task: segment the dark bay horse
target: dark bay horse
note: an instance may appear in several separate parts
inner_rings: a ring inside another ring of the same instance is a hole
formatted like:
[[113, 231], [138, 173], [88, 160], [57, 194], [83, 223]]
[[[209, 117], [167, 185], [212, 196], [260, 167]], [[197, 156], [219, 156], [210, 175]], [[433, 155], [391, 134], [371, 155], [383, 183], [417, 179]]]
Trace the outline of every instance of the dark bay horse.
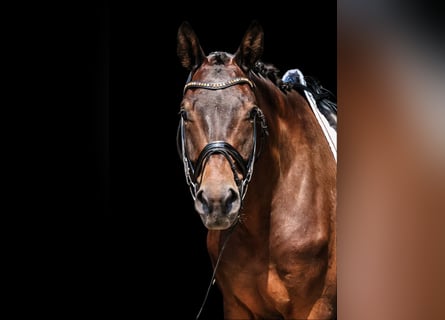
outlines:
[[311, 89], [298, 72], [293, 74], [298, 79], [279, 78], [277, 69], [271, 65], [262, 63], [260, 59], [263, 52], [264, 34], [260, 24], [253, 20], [235, 53], [219, 52], [205, 54], [195, 33], [188, 22], [183, 22], [178, 31], [177, 52], [181, 63], [190, 73], [184, 88], [180, 111], [180, 123], [178, 129], [178, 149], [196, 210], [208, 230], [207, 241], [208, 252], [215, 271], [215, 280], [222, 294], [224, 319], [335, 319], [337, 287], [336, 263], [336, 140], [333, 148], [332, 137], [324, 125], [329, 122], [313, 104], [323, 91], [321, 85]]

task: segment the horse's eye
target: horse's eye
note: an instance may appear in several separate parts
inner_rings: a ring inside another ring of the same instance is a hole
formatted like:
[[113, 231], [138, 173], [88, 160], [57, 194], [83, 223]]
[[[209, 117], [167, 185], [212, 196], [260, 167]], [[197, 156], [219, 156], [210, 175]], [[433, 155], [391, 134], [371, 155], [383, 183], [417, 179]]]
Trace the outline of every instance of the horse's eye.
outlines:
[[258, 111], [258, 107], [255, 106], [250, 110], [249, 115], [249, 119], [250, 121], [254, 120], [256, 115], [257, 115]]

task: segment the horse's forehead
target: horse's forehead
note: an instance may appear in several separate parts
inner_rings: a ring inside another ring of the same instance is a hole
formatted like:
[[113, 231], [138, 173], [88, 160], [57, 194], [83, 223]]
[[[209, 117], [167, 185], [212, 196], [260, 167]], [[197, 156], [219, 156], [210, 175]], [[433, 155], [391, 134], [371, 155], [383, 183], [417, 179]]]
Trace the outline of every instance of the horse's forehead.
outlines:
[[[222, 108], [221, 111], [231, 108], [238, 108], [243, 105], [248, 105], [254, 98], [249, 86], [248, 88], [236, 85], [229, 85], [217, 90], [210, 90], [204, 86], [197, 88], [193, 91], [185, 96], [185, 100], [190, 102], [194, 105], [195, 110], [215, 112], [210, 106]], [[234, 56], [225, 52], [214, 52], [207, 56], [192, 76], [191, 81], [208, 85], [217, 84], [224, 85], [237, 78], [246, 77], [244, 73], [234, 60]]]
[[237, 77], [244, 76], [244, 74], [240, 67], [236, 64], [233, 58], [233, 55], [223, 52], [216, 52], [208, 55], [204, 60], [201, 65], [196, 71], [193, 80], [213, 82], [227, 80]]
[[222, 90], [218, 90], [196, 89], [200, 92], [192, 93], [191, 100], [188, 101], [192, 104], [194, 110], [203, 116], [212, 118], [221, 116], [228, 117], [229, 113], [233, 115], [237, 113], [231, 113], [237, 110], [240, 111], [244, 110], [250, 106], [252, 99], [242, 91], [239, 87], [233, 86]]

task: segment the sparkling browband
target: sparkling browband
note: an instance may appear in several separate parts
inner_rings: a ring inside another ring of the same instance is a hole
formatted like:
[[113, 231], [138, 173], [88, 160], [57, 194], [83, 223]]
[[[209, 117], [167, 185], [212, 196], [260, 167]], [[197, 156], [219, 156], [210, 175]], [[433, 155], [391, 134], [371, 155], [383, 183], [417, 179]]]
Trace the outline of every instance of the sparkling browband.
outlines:
[[221, 82], [212, 83], [196, 81], [192, 81], [187, 83], [184, 87], [183, 93], [185, 93], [187, 89], [192, 88], [202, 88], [211, 90], [215, 90], [222, 89], [238, 84], [243, 83], [247, 83], [253, 88], [254, 86], [252, 81], [247, 78], [242, 77], [238, 77], [227, 81]]

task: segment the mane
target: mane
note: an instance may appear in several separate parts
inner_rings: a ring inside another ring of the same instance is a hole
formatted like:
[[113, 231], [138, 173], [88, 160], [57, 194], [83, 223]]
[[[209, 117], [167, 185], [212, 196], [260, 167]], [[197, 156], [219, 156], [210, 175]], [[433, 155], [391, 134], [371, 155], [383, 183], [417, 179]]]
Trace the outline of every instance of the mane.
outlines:
[[317, 78], [309, 76], [304, 76], [305, 84], [303, 84], [295, 77], [284, 79], [277, 67], [272, 64], [267, 64], [261, 61], [257, 62], [252, 70], [255, 74], [271, 80], [278, 88], [284, 92], [292, 90], [296, 90], [305, 97], [304, 91], [309, 91], [315, 99], [317, 107], [326, 118], [331, 126], [336, 130], [337, 128], [337, 105], [336, 96], [329, 90], [323, 87]]
[[280, 71], [277, 67], [272, 64], [267, 64], [261, 61], [258, 61], [252, 69], [252, 73], [253, 72], [257, 75], [270, 79], [277, 87], [280, 87], [282, 82], [280, 75]]

